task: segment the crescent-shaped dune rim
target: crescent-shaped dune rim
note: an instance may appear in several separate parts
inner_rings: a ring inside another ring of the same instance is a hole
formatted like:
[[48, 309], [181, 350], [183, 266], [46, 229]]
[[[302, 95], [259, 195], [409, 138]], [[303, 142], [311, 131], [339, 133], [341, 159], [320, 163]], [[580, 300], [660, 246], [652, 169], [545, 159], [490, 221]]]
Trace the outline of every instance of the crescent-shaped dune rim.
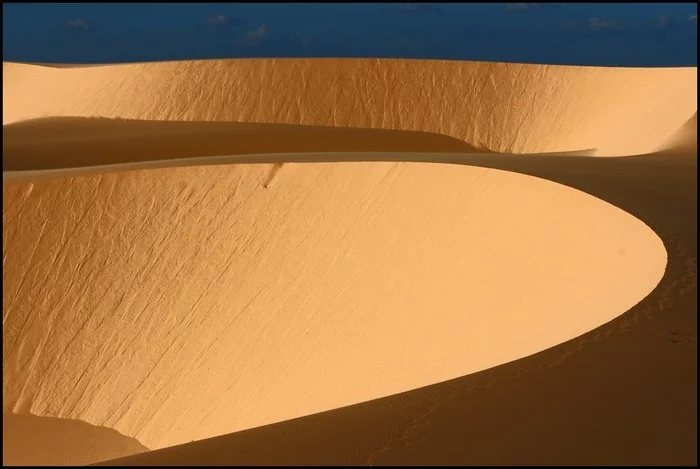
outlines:
[[163, 168], [4, 184], [4, 411], [74, 419], [113, 428], [151, 448], [160, 448], [357, 403], [461, 376], [526, 356], [582, 334], [622, 314], [648, 294], [662, 278], [667, 256], [662, 242], [645, 224], [619, 209], [582, 192], [533, 177], [469, 166], [386, 162], [263, 164]]

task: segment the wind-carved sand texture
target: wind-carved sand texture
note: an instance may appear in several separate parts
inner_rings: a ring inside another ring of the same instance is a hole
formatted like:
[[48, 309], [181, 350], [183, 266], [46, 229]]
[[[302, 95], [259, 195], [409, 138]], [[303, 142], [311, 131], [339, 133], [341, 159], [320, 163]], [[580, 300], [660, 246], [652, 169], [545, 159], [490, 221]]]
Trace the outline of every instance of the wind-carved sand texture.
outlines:
[[696, 68], [608, 68], [423, 60], [317, 59], [241, 59], [147, 63], [65, 68], [3, 62], [3, 124], [50, 117], [96, 117], [158, 121], [229, 122], [284, 124], [420, 131], [449, 136], [483, 150], [505, 153], [536, 153], [595, 150], [599, 156], [622, 156], [652, 152], [697, 111]]
[[36, 182], [30, 195], [23, 184], [4, 186], [5, 273], [4, 372], [13, 378], [4, 383], [4, 411], [80, 420], [115, 429], [151, 448], [160, 448], [345, 406], [461, 376], [526, 356], [579, 335], [620, 315], [648, 294], [661, 279], [667, 259], [663, 243], [646, 225], [615, 207], [580, 192], [543, 180], [490, 169], [411, 163], [314, 163], [288, 165], [274, 187], [268, 185], [273, 165], [239, 165], [147, 170]]
[[[571, 168], [592, 159], [562, 154], [609, 156], [655, 152], [670, 159], [687, 140], [696, 111], [696, 69], [610, 69], [433, 61], [324, 59], [179, 62], [67, 68], [3, 63], [3, 177], [3, 412], [14, 416], [9, 431], [22, 427], [15, 417], [35, 415], [53, 424], [76, 420], [113, 431], [103, 454], [83, 453], [79, 463], [170, 446], [270, 424], [401, 393], [508, 363], [573, 339], [620, 316], [648, 296], [661, 281], [668, 263], [664, 243], [644, 221], [592, 195], [541, 178], [475, 166], [568, 160]], [[360, 462], [376, 463], [402, 438], [393, 437]], [[488, 152], [548, 153], [544, 155], [496, 155]]]

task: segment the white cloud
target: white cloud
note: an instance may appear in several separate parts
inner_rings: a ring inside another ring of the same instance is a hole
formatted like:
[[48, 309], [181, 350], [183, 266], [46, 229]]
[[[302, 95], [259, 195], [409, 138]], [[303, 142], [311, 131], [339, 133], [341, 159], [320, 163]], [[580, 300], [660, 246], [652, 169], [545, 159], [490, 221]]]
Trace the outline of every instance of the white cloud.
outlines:
[[212, 25], [223, 24], [228, 22], [228, 17], [224, 14], [219, 14], [214, 16], [207, 19], [206, 23]]
[[614, 25], [614, 23], [594, 17], [588, 20], [588, 25], [590, 29], [598, 31], [612, 28]]
[[240, 44], [245, 44], [249, 46], [256, 46], [261, 43], [264, 39], [268, 38], [271, 34], [269, 30], [265, 24], [262, 24], [261, 26], [254, 30], [247, 32], [245, 38], [241, 39], [237, 39], [232, 42]]
[[264, 23], [260, 27], [255, 30], [251, 31], [247, 33], [246, 37], [250, 39], [262, 39], [268, 37], [269, 37], [270, 34], [268, 29]]
[[88, 24], [85, 20], [80, 18], [76, 18], [68, 23], [68, 26], [73, 29], [80, 29], [85, 30], [89, 29], [89, 25]]
[[664, 15], [659, 18], [657, 22], [663, 28], [671, 26], [675, 26], [677, 23], [675, 19], [671, 16], [667, 15]]

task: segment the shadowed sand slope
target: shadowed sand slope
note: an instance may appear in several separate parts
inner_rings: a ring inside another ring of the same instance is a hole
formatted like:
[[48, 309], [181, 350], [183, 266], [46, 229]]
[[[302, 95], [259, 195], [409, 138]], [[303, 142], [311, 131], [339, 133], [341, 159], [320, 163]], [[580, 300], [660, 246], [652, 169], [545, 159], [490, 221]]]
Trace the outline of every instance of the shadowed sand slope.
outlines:
[[39, 417], [25, 414], [21, 415], [3, 413], [3, 465], [11, 466], [40, 465], [44, 466], [67, 465], [85, 465], [113, 458], [140, 453], [149, 450], [134, 439], [126, 437], [111, 429], [96, 427], [80, 421]]
[[3, 171], [52, 169], [148, 161], [233, 155], [308, 152], [441, 152], [461, 153], [473, 152], [474, 148], [459, 140], [442, 135], [424, 132], [306, 126], [300, 125], [211, 122], [160, 122], [116, 119], [63, 117], [32, 120], [3, 126]]
[[99, 117], [146, 120], [266, 123], [420, 131], [450, 136], [482, 150], [506, 153], [540, 153], [597, 149], [600, 157], [648, 153], [656, 149], [696, 112], [697, 68], [648, 69], [600, 68], [447, 61], [371, 59], [241, 59], [237, 60], [186, 61], [61, 68], [3, 62], [3, 125], [45, 117]]
[[4, 329], [4, 411], [80, 420], [115, 429], [153, 449], [341, 407], [465, 375], [526, 356], [578, 336], [622, 314], [652, 291], [663, 275], [667, 257], [663, 244], [645, 224], [611, 205], [561, 185], [508, 172], [463, 166], [413, 163], [291, 163], [154, 169], [3, 185]]

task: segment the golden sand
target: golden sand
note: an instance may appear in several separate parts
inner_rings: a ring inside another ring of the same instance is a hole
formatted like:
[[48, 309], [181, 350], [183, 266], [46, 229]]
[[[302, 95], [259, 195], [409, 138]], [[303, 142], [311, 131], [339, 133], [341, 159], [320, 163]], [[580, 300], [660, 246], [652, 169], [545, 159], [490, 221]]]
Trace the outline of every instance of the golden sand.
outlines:
[[[495, 367], [569, 341], [624, 314], [652, 292], [664, 275], [668, 256], [662, 240], [642, 220], [592, 195], [541, 178], [479, 167], [505, 158], [489, 152], [520, 153], [509, 158], [551, 159], [644, 154], [658, 150], [669, 158], [695, 150], [696, 69], [616, 69], [438, 61], [317, 59], [261, 60], [175, 62], [63, 68], [3, 63], [3, 90], [3, 413], [82, 422], [120, 432], [135, 445], [111, 437], [110, 453], [82, 455], [95, 461], [137, 451], [138, 444], [156, 449], [270, 424], [388, 396]], [[555, 156], [562, 151], [582, 156]]]

